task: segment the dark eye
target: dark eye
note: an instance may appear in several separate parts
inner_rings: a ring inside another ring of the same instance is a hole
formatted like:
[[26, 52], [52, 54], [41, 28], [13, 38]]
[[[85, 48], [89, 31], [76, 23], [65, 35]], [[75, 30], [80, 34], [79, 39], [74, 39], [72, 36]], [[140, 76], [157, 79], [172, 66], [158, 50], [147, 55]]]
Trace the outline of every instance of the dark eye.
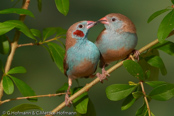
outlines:
[[79, 25], [79, 28], [82, 28], [83, 26], [84, 25]]
[[116, 18], [112, 18], [113, 23], [115, 20], [116, 22]]

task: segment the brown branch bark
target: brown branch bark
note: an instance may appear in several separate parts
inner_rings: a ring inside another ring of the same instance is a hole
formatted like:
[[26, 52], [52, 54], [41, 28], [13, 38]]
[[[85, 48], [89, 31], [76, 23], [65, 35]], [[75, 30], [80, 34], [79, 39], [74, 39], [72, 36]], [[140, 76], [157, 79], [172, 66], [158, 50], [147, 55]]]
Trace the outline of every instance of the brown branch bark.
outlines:
[[42, 95], [33, 96], [23, 97], [19, 97], [11, 99], [7, 99], [2, 101], [0, 101], [0, 105], [4, 104], [4, 103], [16, 100], [19, 100], [33, 98], [46, 97], [50, 97], [62, 95], [67, 93], [56, 93], [58, 94], [54, 94]]
[[[11, 51], [7, 59], [5, 67], [5, 73], [7, 73], [10, 69], [13, 58], [17, 47], [18, 47], [18, 42], [21, 32], [17, 30], [15, 33], [13, 41], [11, 44]], [[31, 0], [23, 0], [22, 7], [24, 9], [28, 9], [28, 8], [30, 1]], [[0, 86], [0, 101], [1, 101], [3, 94], [3, 83], [2, 82], [4, 74], [1, 79]], [[19, 20], [23, 22], [26, 16], [26, 15], [21, 14], [19, 18]]]
[[[85, 86], [77, 92], [70, 97], [71, 102], [72, 101], [79, 96], [90, 89], [91, 87], [100, 82], [99, 78], [97, 78]], [[147, 50], [159, 42], [157, 38], [156, 40], [155, 40], [150, 43], [146, 45], [137, 51], [139, 51], [141, 53]], [[66, 102], [62, 102], [61, 104], [51, 111], [53, 112], [49, 115], [49, 114], [45, 116], [52, 116], [51, 114], [53, 114], [59, 111], [66, 106], [65, 103]], [[122, 66], [124, 61], [120, 61], [120, 62], [116, 64], [106, 71], [109, 73], [109, 74], [118, 68]], [[169, 36], [174, 35], [174, 31], [172, 31], [169, 35]]]

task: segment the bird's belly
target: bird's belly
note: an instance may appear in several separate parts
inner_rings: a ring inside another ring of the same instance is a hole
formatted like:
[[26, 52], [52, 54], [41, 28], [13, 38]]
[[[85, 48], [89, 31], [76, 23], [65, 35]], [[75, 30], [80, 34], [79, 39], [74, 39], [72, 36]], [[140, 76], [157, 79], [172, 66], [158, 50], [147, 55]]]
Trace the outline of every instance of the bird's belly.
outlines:
[[85, 59], [85, 60], [78, 65], [73, 67], [73, 69], [71, 74], [73, 75], [74, 79], [78, 78], [79, 77], [86, 77], [91, 75], [95, 72], [96, 66], [96, 64], [95, 64], [90, 61]]
[[128, 54], [129, 55], [134, 49], [125, 49], [124, 47], [118, 50], [113, 50], [109, 49], [103, 54], [102, 55], [103, 58], [106, 64], [110, 63], [111, 62], [126, 58]]

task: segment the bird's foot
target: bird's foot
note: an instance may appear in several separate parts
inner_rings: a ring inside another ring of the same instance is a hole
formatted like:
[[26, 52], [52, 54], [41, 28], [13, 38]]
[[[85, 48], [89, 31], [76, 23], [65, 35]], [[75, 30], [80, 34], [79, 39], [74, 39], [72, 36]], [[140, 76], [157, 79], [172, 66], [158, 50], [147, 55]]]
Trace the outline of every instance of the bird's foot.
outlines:
[[140, 52], [138, 50], [134, 50], [135, 59], [137, 59], [139, 61]]
[[72, 102], [69, 97], [68, 92], [67, 92], [65, 96], [65, 105], [69, 107], [71, 106]]
[[102, 74], [98, 73], [96, 75], [100, 80], [101, 83], [103, 83], [103, 80], [108, 80], [107, 77], [107, 76], [111, 76], [110, 75], [103, 67], [102, 69]]

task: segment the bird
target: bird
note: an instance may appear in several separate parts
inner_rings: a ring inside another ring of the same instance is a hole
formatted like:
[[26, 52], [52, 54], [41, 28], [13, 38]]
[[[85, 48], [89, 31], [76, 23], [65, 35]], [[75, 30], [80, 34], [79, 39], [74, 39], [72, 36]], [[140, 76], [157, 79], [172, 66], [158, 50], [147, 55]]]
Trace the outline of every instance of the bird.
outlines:
[[65, 47], [66, 45], [65, 52], [64, 60], [63, 64], [64, 68], [64, 73], [68, 78], [68, 84], [69, 86], [65, 95], [65, 103], [67, 107], [68, 105], [73, 102], [69, 99], [69, 95], [68, 94], [72, 85], [72, 80], [77, 79], [83, 77], [87, 78], [89, 77], [93, 77], [94, 74], [97, 68], [98, 63], [100, 58], [100, 54], [99, 50], [95, 44], [87, 39], [87, 37], [89, 29], [95, 25], [96, 25], [96, 22], [92, 21], [80, 21], [70, 26], [70, 27], [67, 31], [66, 38], [66, 40]]
[[[138, 37], [137, 37], [135, 25], [133, 23], [129, 18], [121, 14], [117, 13], [111, 13], [107, 15], [99, 20], [97, 21], [99, 22], [103, 24], [104, 24], [105, 27], [102, 31], [97, 38], [95, 43], [99, 50], [101, 54], [100, 62], [99, 64], [100, 68], [102, 68], [103, 79], [106, 79], [107, 74], [109, 77], [109, 75], [105, 69], [105, 67], [109, 64], [114, 61], [120, 60], [125, 58], [134, 51], [138, 41]], [[136, 57], [138, 57], [139, 53], [140, 52], [136, 51], [135, 52]], [[106, 76], [104, 76], [105, 74]]]

